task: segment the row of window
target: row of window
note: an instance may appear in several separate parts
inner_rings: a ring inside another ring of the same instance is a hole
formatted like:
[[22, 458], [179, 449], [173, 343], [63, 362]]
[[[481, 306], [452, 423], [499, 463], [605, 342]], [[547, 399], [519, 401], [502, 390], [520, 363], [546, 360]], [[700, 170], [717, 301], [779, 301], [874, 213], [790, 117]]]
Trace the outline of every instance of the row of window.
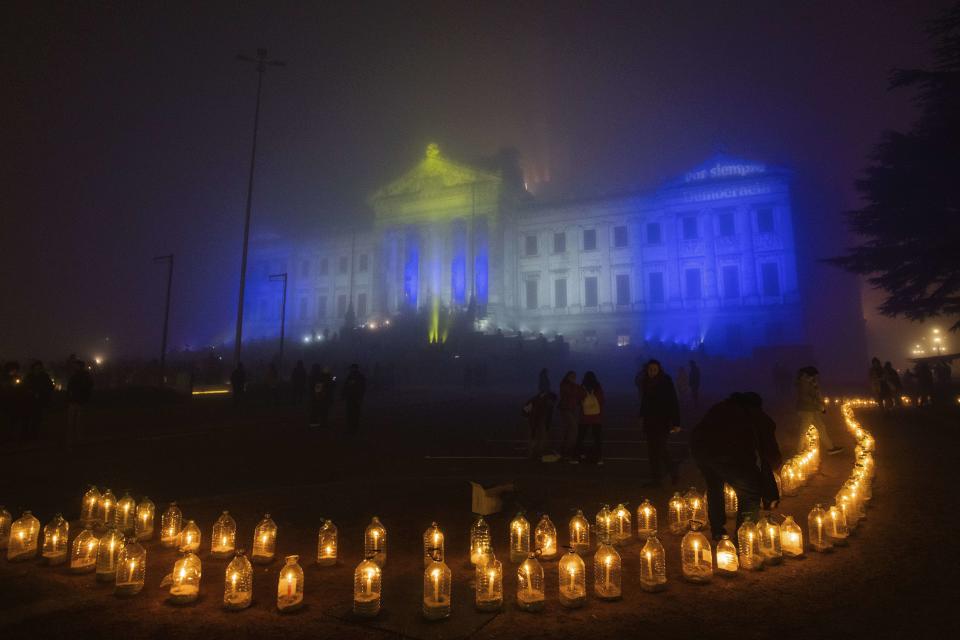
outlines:
[[[356, 299], [355, 313], [358, 318], [364, 318], [368, 312], [368, 298], [366, 293], [358, 293]], [[336, 309], [336, 318], [341, 319], [346, 316], [348, 305], [348, 294], [338, 294], [335, 299]], [[328, 295], [320, 295], [317, 299], [316, 319], [322, 319], [328, 317]], [[310, 321], [309, 302], [308, 297], [300, 297], [298, 309], [298, 321]], [[272, 320], [269, 302], [263, 299], [260, 303], [260, 320]]]
[[[779, 297], [781, 290], [778, 263], [761, 263], [761, 289], [765, 297]], [[722, 294], [725, 299], [740, 299], [741, 293], [739, 267], [732, 265], [722, 267]], [[685, 300], [694, 301], [702, 299], [702, 274], [700, 268], [689, 268], [684, 270], [684, 286], [683, 296]], [[664, 272], [649, 272], [647, 282], [647, 300], [651, 303], [665, 303]], [[614, 298], [616, 306], [625, 306], [631, 304], [630, 276], [626, 274], [615, 274]], [[595, 307], [599, 305], [597, 276], [585, 276], [583, 282], [583, 307]], [[539, 280], [534, 278], [525, 279], [526, 309], [534, 310], [539, 308]], [[566, 278], [554, 279], [554, 308], [566, 308], [568, 284]]]
[[[345, 274], [349, 272], [349, 264], [350, 260], [349, 256], [340, 256], [338, 262], [338, 274]], [[369, 267], [369, 258], [367, 254], [361, 254], [358, 258], [357, 272], [366, 272]], [[323, 276], [328, 274], [329, 270], [329, 262], [327, 258], [321, 258], [319, 264], [319, 271], [318, 275]], [[310, 260], [303, 260], [301, 263], [301, 276], [305, 278], [310, 276]]]
[[[735, 215], [733, 211], [722, 211], [717, 216], [718, 226], [717, 233], [718, 237], [732, 237], [736, 235]], [[761, 233], [775, 233], [774, 213], [772, 208], [756, 209], [757, 230]], [[696, 240], [700, 238], [699, 220], [694, 215], [681, 218], [681, 231], [683, 240]], [[646, 223], [646, 244], [657, 245], [663, 243], [661, 223], [657, 222]], [[624, 225], [613, 226], [613, 248], [624, 248], [628, 246], [628, 228]], [[586, 229], [582, 231], [583, 252], [597, 250], [597, 229]], [[567, 232], [558, 232], [553, 234], [553, 254], [567, 253]], [[535, 256], [539, 254], [539, 239], [537, 235], [527, 235], [525, 239], [524, 252], [526, 256]]]

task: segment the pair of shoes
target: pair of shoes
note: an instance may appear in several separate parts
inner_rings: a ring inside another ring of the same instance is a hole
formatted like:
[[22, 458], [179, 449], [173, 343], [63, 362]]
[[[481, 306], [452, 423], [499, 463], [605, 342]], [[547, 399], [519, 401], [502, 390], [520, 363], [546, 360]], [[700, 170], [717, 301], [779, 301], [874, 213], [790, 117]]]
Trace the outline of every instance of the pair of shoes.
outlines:
[[548, 463], [554, 463], [560, 461], [560, 456], [556, 454], [546, 454], [541, 457], [541, 462]]
[[575, 458], [569, 458], [567, 461], [568, 464], [575, 465], [579, 464], [579, 460], [578, 459], [574, 457]]
[[309, 427], [313, 428], [317, 428], [321, 426], [320, 425], [319, 423], [311, 423], [310, 422]]
[[829, 455], [835, 455], [840, 453], [844, 451], [844, 447], [838, 447], [836, 446], [832, 448], [827, 450], [826, 453]]
[[599, 466], [603, 466], [604, 464], [604, 462], [602, 458], [601, 458], [596, 461], [596, 465]]

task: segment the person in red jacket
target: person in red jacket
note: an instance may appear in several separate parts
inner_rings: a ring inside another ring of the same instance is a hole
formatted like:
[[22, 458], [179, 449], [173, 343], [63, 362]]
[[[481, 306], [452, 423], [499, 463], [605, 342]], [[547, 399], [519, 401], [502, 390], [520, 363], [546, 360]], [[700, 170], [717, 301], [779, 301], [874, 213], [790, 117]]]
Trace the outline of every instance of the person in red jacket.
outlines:
[[576, 444], [571, 462], [575, 463], [581, 459], [587, 459], [582, 450], [588, 428], [592, 433], [594, 444], [590, 459], [599, 465], [603, 465], [602, 450], [602, 431], [603, 413], [605, 400], [603, 390], [593, 371], [586, 371], [581, 384], [580, 403], [580, 417]]

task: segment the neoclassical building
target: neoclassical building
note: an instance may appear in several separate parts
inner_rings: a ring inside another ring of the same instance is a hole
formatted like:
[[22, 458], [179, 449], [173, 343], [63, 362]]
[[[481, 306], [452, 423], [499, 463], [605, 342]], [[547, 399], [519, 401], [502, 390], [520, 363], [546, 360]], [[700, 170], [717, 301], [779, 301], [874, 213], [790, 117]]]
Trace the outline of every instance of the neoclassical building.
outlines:
[[446, 158], [435, 145], [429, 145], [425, 157], [407, 173], [376, 191], [367, 201], [374, 213], [372, 226], [362, 232], [318, 239], [263, 239], [255, 244], [248, 277], [247, 338], [268, 337], [279, 334], [280, 287], [267, 285], [269, 274], [288, 272], [286, 334], [307, 339], [341, 328], [351, 306], [358, 323], [379, 323], [407, 309], [428, 312], [439, 309], [464, 308], [475, 299], [483, 329], [562, 335], [574, 350], [658, 340], [733, 355], [748, 355], [758, 346], [795, 345], [805, 341], [798, 289], [788, 170], [720, 154], [651, 192], [632, 192], [556, 202], [537, 201], [520, 183], [493, 170], [467, 166]]

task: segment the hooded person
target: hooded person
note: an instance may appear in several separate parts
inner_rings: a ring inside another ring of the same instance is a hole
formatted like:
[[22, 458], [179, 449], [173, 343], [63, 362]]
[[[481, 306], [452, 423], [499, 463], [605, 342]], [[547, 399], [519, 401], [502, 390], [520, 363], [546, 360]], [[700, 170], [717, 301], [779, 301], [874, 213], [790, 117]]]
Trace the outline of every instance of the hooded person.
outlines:
[[724, 484], [729, 484], [736, 493], [738, 501], [736, 528], [740, 526], [747, 515], [756, 521], [761, 507], [774, 508], [780, 500], [773, 472], [783, 461], [775, 435], [776, 424], [763, 410], [761, 397], [754, 392], [733, 393], [726, 399], [712, 406], [691, 432], [690, 443], [691, 453], [707, 485], [708, 514], [712, 535], [715, 540], [727, 534], [724, 504]]
[[798, 450], [803, 450], [805, 442], [805, 435], [808, 428], [812, 425], [818, 431], [820, 442], [827, 454], [832, 455], [842, 452], [843, 448], [835, 445], [823, 418], [826, 408], [819, 387], [819, 372], [814, 366], [799, 368], [796, 380], [797, 402], [796, 408], [800, 427], [800, 437]]
[[679, 429], [680, 419], [677, 393], [672, 378], [664, 371], [660, 361], [651, 358], [635, 378], [640, 400], [639, 414], [643, 423], [643, 430], [647, 441], [650, 466], [650, 479], [647, 486], [660, 486], [664, 469], [668, 472], [672, 483], [676, 483], [678, 475], [676, 465], [669, 454], [668, 439], [670, 432]]

